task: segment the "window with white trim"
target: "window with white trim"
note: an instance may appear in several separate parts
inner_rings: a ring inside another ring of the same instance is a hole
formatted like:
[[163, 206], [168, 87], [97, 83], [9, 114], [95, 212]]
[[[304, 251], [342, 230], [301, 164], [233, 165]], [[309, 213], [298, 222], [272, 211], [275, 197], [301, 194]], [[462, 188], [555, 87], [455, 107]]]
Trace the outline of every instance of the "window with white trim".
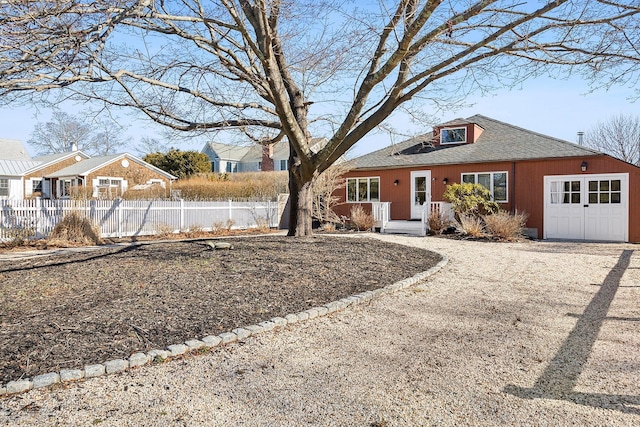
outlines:
[[588, 180], [588, 204], [620, 204], [622, 191], [621, 188], [621, 180], [617, 179], [611, 180], [606, 179], [604, 180]]
[[467, 142], [466, 127], [460, 127], [458, 128], [454, 128], [442, 129], [440, 132], [440, 144], [458, 144]]
[[280, 168], [279, 170], [283, 171], [288, 170], [288, 160], [284, 159], [282, 160], [280, 160]]
[[0, 197], [4, 196], [8, 197], [9, 195], [9, 179], [7, 178], [0, 178]]
[[32, 188], [32, 194], [37, 193], [42, 193], [43, 187], [43, 179], [31, 178]]
[[508, 200], [507, 181], [507, 172], [481, 172], [477, 173], [462, 173], [462, 182], [465, 183], [479, 184], [488, 189], [491, 193], [493, 202], [506, 203]]
[[234, 173], [238, 172], [238, 166], [237, 162], [232, 162], [228, 161], [226, 164], [226, 172], [229, 173]]
[[97, 191], [94, 191], [94, 196], [103, 199], [112, 199], [121, 196], [123, 193], [123, 178], [105, 177], [98, 177], [98, 182], [96, 186]]
[[347, 202], [351, 202], [355, 203], [362, 202], [378, 202], [380, 199], [379, 193], [380, 189], [380, 177], [363, 177], [361, 178], [347, 178]]
[[551, 204], [581, 204], [581, 180], [575, 180], [573, 181], [557, 181], [551, 182]]
[[147, 181], [147, 185], [154, 186], [158, 185], [164, 188], [166, 187], [165, 182], [161, 179], [151, 179]]
[[71, 179], [61, 179], [59, 182], [59, 186], [60, 190], [59, 197], [70, 197], [71, 193], [72, 181]]

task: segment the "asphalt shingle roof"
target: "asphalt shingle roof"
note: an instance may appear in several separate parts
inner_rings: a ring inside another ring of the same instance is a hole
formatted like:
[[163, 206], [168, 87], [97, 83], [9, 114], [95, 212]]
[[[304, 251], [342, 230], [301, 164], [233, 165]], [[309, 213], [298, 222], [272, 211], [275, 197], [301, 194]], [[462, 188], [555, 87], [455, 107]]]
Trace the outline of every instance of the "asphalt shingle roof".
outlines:
[[124, 156], [121, 154], [117, 154], [115, 155], [105, 156], [99, 157], [95, 157], [83, 160], [65, 168], [59, 170], [47, 175], [47, 177], [53, 178], [55, 177], [84, 176], [94, 169], [110, 162], [115, 159]]
[[248, 153], [251, 148], [250, 146], [242, 146], [220, 143], [215, 142], [211, 141], [206, 144], [202, 151], [203, 153], [208, 155], [211, 158], [216, 157], [220, 158], [224, 160], [239, 161]]
[[47, 175], [47, 178], [57, 178], [79, 176], [85, 176], [93, 171], [110, 163], [113, 161], [121, 158], [136, 162], [154, 170], [160, 174], [165, 176], [169, 179], [176, 179], [176, 177], [138, 158], [127, 153], [118, 154], [98, 157], [89, 158], [78, 162], [77, 163]]
[[600, 152], [566, 141], [541, 134], [480, 115], [475, 115], [466, 119], [458, 119], [446, 123], [447, 126], [459, 124], [474, 123], [485, 129], [475, 143], [431, 148], [432, 133], [421, 135], [386, 148], [353, 159], [351, 164], [354, 169], [396, 168], [425, 165], [443, 165], [543, 159], [600, 155]]
[[80, 151], [75, 151], [71, 152], [67, 152], [57, 153], [40, 156], [33, 158], [33, 160], [38, 161], [44, 164], [52, 162], [69, 157], [72, 155], [79, 155], [84, 158], [90, 158], [86, 154]]
[[[254, 144], [250, 146], [242, 146], [213, 142], [207, 142], [201, 152], [207, 155], [211, 158], [218, 157], [224, 160], [240, 161], [245, 162], [256, 162], [262, 160], [262, 146], [258, 144]], [[276, 143], [273, 150], [273, 158], [288, 159], [289, 155], [289, 145], [286, 139]], [[316, 152], [323, 147], [328, 141], [325, 137], [311, 138], [311, 150]]]

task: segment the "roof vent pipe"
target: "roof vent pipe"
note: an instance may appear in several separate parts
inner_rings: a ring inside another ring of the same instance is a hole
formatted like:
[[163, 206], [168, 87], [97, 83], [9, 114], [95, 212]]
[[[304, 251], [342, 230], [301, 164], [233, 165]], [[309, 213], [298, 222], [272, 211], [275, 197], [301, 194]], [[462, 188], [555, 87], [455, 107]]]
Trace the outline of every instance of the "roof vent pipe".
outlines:
[[584, 132], [582, 131], [578, 131], [577, 134], [578, 139], [578, 143], [581, 147], [584, 143]]

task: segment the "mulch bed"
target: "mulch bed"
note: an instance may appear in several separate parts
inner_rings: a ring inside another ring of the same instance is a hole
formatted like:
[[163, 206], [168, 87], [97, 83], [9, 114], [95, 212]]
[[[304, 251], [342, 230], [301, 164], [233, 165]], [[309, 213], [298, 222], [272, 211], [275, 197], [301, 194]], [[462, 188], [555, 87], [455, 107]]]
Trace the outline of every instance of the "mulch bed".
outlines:
[[426, 251], [365, 238], [357, 239], [323, 236], [308, 238], [289, 238], [281, 236], [224, 238], [233, 245], [233, 250], [213, 250], [201, 240], [152, 243], [98, 249], [94, 251], [14, 261], [0, 261], [0, 384], [66, 368], [81, 368], [86, 365], [129, 356], [133, 352], [164, 348], [168, 345], [223, 332], [324, 304], [357, 293], [382, 287], [430, 268], [440, 261], [439, 255]]

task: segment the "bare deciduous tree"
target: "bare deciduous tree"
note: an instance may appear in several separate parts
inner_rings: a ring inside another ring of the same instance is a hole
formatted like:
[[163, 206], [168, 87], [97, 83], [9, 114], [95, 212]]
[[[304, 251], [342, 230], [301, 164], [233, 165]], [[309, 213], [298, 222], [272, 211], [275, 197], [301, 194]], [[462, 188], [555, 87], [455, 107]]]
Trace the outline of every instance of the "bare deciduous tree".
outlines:
[[[266, 143], [284, 134], [290, 144], [289, 183], [292, 202], [289, 235], [311, 234], [313, 178], [327, 169], [352, 146], [401, 107], [443, 108], [461, 101], [469, 92], [513, 85], [540, 74], [581, 74], [597, 86], [637, 83], [640, 57], [640, 7], [636, 0], [557, 0], [538, 2], [518, 2], [510, 0], [380, 0], [363, 4], [328, 0], [70, 0], [62, 2], [5, 0], [0, 7], [0, 102], [41, 99], [41, 94], [57, 88], [64, 97], [103, 102], [107, 106], [134, 107], [156, 122], [177, 130], [197, 132], [235, 128]], [[310, 149], [311, 136], [329, 136], [329, 143], [317, 153]]]
[[93, 123], [80, 117], [57, 110], [53, 113], [50, 121], [36, 124], [28, 142], [32, 146], [42, 155], [65, 152], [70, 150], [74, 147], [90, 155], [96, 155], [103, 156], [117, 153], [127, 142], [122, 136], [122, 130], [115, 123], [104, 121]]
[[345, 187], [346, 183], [344, 176], [350, 169], [348, 162], [337, 162], [313, 179], [313, 217], [322, 223], [340, 223], [341, 219], [333, 210], [340, 200], [335, 194], [336, 191]]
[[629, 163], [640, 166], [640, 116], [626, 115], [620, 114], [603, 121], [598, 122], [595, 126], [588, 130], [585, 136], [585, 141], [586, 145]]
[[36, 124], [31, 134], [31, 138], [28, 142], [39, 154], [44, 155], [69, 151], [73, 145], [78, 149], [85, 151], [89, 145], [92, 132], [91, 126], [66, 113], [59, 111], [54, 111], [50, 121]]
[[171, 148], [169, 143], [161, 141], [161, 140], [155, 137], [147, 136], [143, 136], [135, 150], [140, 157], [144, 157], [146, 155], [159, 152], [167, 152]]
[[97, 123], [90, 141], [89, 153], [101, 156], [105, 156], [120, 153], [123, 148], [129, 143], [130, 139], [123, 136], [123, 128], [114, 121], [101, 120]]

